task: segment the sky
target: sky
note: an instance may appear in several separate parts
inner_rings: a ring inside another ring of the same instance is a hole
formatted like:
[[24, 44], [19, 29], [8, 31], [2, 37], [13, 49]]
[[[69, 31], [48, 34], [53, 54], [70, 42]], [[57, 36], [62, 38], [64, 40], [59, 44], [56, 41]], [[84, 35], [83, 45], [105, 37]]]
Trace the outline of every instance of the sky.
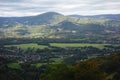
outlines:
[[120, 0], [0, 0], [0, 16], [5, 17], [22, 16], [31, 16], [41, 14], [47, 12], [56, 12], [66, 15], [78, 14], [79, 15], [91, 15], [108, 14], [120, 14]]

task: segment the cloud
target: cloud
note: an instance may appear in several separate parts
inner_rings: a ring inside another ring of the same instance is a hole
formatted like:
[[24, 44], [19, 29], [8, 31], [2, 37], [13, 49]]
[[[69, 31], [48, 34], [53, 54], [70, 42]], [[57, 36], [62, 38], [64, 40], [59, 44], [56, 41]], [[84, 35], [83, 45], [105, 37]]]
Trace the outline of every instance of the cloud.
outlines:
[[40, 14], [44, 12], [52, 11], [59, 12], [66, 15], [73, 14], [85, 15], [89, 15], [106, 14], [120, 14], [120, 9], [119, 4], [120, 6], [120, 0], [0, 0], [0, 16], [25, 16], [36, 15]]
[[7, 2], [11, 3], [16, 2], [21, 2], [28, 1], [30, 0], [0, 0], [0, 2]]

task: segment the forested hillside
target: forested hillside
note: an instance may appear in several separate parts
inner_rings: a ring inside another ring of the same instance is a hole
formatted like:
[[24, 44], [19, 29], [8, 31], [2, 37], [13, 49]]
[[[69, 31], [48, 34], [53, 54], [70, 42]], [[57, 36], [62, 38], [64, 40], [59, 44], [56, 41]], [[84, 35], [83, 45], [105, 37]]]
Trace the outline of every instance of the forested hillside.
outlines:
[[100, 57], [99, 57], [91, 59], [85, 61], [81, 61], [74, 65], [69, 65], [66, 63], [55, 64], [43, 65], [39, 67], [34, 67], [36, 66], [32, 65], [34, 63], [15, 63], [15, 61], [7, 59], [8, 58], [0, 58], [0, 80], [119, 80], [120, 78], [120, 53], [114, 53], [108, 56]]

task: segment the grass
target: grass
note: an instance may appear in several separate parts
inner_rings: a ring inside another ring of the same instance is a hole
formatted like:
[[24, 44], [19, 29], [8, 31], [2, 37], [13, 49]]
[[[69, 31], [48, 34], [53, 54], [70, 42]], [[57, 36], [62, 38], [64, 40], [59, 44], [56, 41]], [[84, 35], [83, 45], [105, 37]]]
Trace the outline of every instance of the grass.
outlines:
[[112, 80], [114, 76], [116, 73], [117, 72], [113, 73], [109, 75], [108, 75], [106, 79], [108, 80]]
[[94, 44], [82, 43], [50, 43], [51, 46], [59, 47], [63, 48], [70, 47], [86, 47], [90, 46], [98, 48], [102, 48], [106, 45], [111, 45], [109, 44]]
[[39, 67], [43, 65], [42, 63], [38, 63], [34, 64], [31, 64], [31, 66]]
[[15, 69], [21, 69], [21, 65], [20, 67], [19, 63], [10, 63], [6, 65], [9, 67]]
[[[111, 45], [109, 44], [96, 44], [82, 43], [50, 43], [50, 46], [59, 47], [63, 48], [70, 47], [89, 47], [90, 46], [102, 49], [102, 47], [103, 49], [105, 45]], [[39, 48], [40, 49], [51, 48], [45, 45], [39, 45], [36, 43], [30, 43], [28, 44], [24, 44], [10, 45], [6, 45], [6, 47], [12, 46], [16, 46], [21, 48], [24, 49], [31, 48], [38, 49]]]
[[12, 45], [6, 45], [7, 47], [11, 46], [15, 46], [19, 47], [23, 49], [32, 48], [39, 49], [37, 48], [41, 49], [48, 48], [48, 46], [43, 45], [39, 45], [35, 43], [32, 43], [28, 44], [24, 44]]
[[38, 68], [42, 66], [42, 65], [46, 65], [48, 63], [34, 63], [30, 65], [33, 66], [34, 66]]
[[62, 58], [51, 58], [50, 60], [55, 62], [52, 63], [58, 63], [62, 62]]

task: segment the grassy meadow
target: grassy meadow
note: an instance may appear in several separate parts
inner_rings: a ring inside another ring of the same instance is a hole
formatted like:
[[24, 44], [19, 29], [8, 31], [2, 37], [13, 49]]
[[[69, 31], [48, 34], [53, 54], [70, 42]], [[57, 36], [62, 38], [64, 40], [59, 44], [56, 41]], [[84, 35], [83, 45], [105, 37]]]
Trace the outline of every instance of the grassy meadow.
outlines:
[[19, 47], [23, 49], [32, 48], [39, 49], [37, 48], [41, 49], [48, 48], [48, 46], [44, 45], [39, 45], [35, 43], [31, 43], [27, 44], [23, 44], [11, 45], [6, 45], [7, 47], [11, 46], [15, 46]]
[[21, 69], [21, 67], [19, 63], [10, 63], [6, 65], [9, 67], [15, 69]]
[[20, 44], [10, 45], [6, 45], [6, 47], [15, 46], [19, 47], [23, 49], [32, 48], [37, 49], [41, 49], [50, 48], [50, 46], [56, 47], [64, 48], [71, 47], [89, 47], [90, 46], [95, 47], [101, 49], [105, 47], [103, 46], [109, 45], [111, 44], [96, 44], [82, 43], [49, 43], [49, 45], [51, 46], [43, 45], [39, 45], [36, 43], [29, 43], [27, 44]]
[[90, 46], [98, 48], [102, 48], [106, 45], [111, 45], [109, 44], [95, 44], [83, 43], [51, 43], [50, 45], [52, 46], [64, 48], [69, 47], [89, 47]]

